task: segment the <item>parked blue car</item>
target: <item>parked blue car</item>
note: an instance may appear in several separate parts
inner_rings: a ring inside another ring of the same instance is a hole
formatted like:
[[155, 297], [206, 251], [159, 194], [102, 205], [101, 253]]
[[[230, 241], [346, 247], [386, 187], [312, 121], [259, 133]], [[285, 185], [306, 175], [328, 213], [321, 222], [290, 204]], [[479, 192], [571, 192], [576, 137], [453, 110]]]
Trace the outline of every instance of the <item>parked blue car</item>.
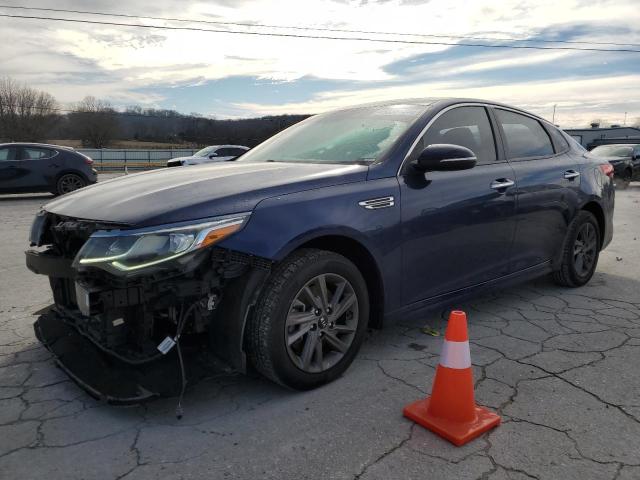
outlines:
[[379, 328], [389, 319], [422, 316], [429, 309], [446, 307], [471, 294], [550, 273], [561, 286], [578, 287], [591, 280], [601, 250], [612, 240], [614, 197], [612, 165], [591, 155], [548, 121], [516, 108], [487, 101], [450, 99], [392, 102], [344, 109], [311, 117], [269, 139], [234, 162], [135, 174], [92, 186], [48, 203], [34, 221], [30, 242], [39, 249], [26, 252], [29, 269], [50, 277], [55, 303], [35, 324], [37, 336], [57, 357], [73, 378], [94, 394], [113, 402], [136, 401], [163, 393], [149, 370], [156, 364], [166, 365], [162, 379], [170, 377], [168, 363], [184, 366], [180, 348], [201, 353], [206, 349], [239, 371], [254, 369], [273, 381], [295, 389], [311, 389], [339, 377], [353, 361], [369, 327]]
[[97, 182], [97, 172], [93, 167], [93, 160], [89, 157], [76, 151], [72, 148], [63, 146], [33, 143], [7, 143], [0, 145], [0, 193], [23, 193], [50, 192], [56, 195], [63, 195]]

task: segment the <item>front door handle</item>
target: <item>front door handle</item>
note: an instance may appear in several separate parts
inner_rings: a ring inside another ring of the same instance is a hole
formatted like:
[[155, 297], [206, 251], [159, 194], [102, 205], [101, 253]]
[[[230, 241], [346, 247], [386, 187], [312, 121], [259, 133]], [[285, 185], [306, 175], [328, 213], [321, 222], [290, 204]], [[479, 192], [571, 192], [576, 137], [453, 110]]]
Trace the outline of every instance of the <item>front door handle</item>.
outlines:
[[515, 181], [505, 178], [502, 178], [494, 180], [489, 187], [495, 190], [500, 190], [505, 189], [511, 187], [515, 185]]
[[565, 171], [563, 177], [568, 180], [572, 180], [580, 176], [580, 173], [572, 169], [570, 170]]

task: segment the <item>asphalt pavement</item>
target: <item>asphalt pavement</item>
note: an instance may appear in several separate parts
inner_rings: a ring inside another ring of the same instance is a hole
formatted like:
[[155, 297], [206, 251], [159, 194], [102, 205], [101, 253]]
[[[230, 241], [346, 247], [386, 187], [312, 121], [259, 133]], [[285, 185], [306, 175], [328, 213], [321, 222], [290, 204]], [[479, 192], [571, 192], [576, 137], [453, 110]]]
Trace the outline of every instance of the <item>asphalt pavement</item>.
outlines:
[[438, 314], [414, 322], [389, 325], [381, 331], [372, 331], [354, 363], [342, 378], [324, 387], [306, 393], [288, 391], [258, 377], [217, 372], [186, 392], [184, 419], [174, 418], [175, 399], [161, 400], [142, 406], [124, 408], [103, 405], [86, 395], [55, 366], [49, 354], [37, 343], [32, 330], [33, 313], [51, 303], [47, 278], [30, 273], [23, 263], [30, 223], [39, 206], [51, 198], [47, 195], [0, 196], [0, 471], [0, 478], [29, 479], [301, 479], [461, 479], [519, 480], [528, 479], [640, 479], [640, 195], [640, 184], [632, 184], [628, 190], [617, 192], [614, 241], [602, 254], [596, 275], [587, 286], [577, 289], [559, 288], [546, 278], [489, 294], [460, 306], [468, 312], [477, 402], [500, 412], [503, 424], [464, 447], [456, 447], [402, 417], [402, 407], [428, 393], [443, 339], [422, 332], [424, 325], [443, 332], [446, 324]]

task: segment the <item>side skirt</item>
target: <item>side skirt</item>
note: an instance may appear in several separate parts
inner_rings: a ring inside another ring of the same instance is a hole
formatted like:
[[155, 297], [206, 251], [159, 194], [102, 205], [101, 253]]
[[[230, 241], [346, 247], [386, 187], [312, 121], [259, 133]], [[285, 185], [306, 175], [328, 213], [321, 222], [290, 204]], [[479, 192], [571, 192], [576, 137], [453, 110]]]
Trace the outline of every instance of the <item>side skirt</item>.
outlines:
[[480, 294], [499, 287], [503, 288], [518, 284], [544, 275], [552, 272], [552, 261], [547, 261], [532, 267], [473, 286], [440, 295], [416, 302], [389, 313], [385, 315], [385, 321], [393, 322], [401, 319], [406, 320], [414, 319], [436, 310], [448, 307], [454, 304], [477, 296]]

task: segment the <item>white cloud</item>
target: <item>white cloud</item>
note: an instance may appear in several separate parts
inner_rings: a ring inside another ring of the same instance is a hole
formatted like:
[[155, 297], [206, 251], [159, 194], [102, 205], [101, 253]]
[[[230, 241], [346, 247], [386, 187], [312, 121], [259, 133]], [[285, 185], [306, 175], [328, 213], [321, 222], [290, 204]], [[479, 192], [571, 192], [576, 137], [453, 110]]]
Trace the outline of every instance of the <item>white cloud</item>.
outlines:
[[[140, 93], [143, 87], [201, 84], [210, 80], [241, 75], [285, 81], [306, 77], [364, 82], [369, 84], [413, 81], [413, 85], [394, 85], [382, 88], [371, 87], [360, 91], [327, 91], [306, 102], [272, 105], [249, 103], [220, 106], [227, 111], [255, 114], [263, 112], [316, 111], [372, 98], [389, 98], [393, 96], [471, 95], [500, 99], [543, 110], [553, 103], [571, 104], [572, 111], [578, 112], [582, 106], [597, 109], [627, 101], [629, 108], [639, 108], [634, 91], [614, 77], [582, 81], [579, 70], [606, 62], [609, 55], [604, 53], [472, 50], [475, 59], [461, 58], [417, 65], [400, 76], [385, 70], [386, 65], [420, 54], [446, 51], [449, 47], [441, 45], [419, 45], [281, 38], [231, 34], [160, 30], [0, 19], [4, 45], [0, 52], [1, 71], [52, 93], [62, 102], [76, 101], [88, 94], [109, 98], [116, 103], [140, 103], [153, 104], [163, 101], [161, 96]], [[471, 35], [500, 38], [507, 35], [523, 38], [545, 30], [580, 24], [592, 26], [579, 40], [640, 43], [640, 11], [636, 0], [565, 1], [549, 0], [496, 0], [453, 2], [449, 0], [368, 2], [323, 0], [261, 0], [201, 2], [155, 1], [152, 14], [146, 1], [129, 0], [123, 13], [241, 22], [379, 31], [422, 32], [432, 35]], [[498, 85], [473, 86], [459, 82], [459, 75], [479, 74], [508, 67], [532, 65], [553, 69], [554, 65], [573, 65], [576, 78], [570, 81], [512, 83], [506, 79]], [[111, 2], [102, 0], [91, 3], [91, 10], [123, 12]], [[90, 9], [80, 0], [63, 0], [55, 7]], [[350, 34], [277, 29], [288, 34], [311, 33], [340, 36]], [[175, 23], [113, 18], [117, 21], [162, 25]], [[395, 39], [437, 41], [437, 37], [416, 37], [396, 36]], [[195, 24], [201, 28], [224, 29], [221, 25]], [[629, 61], [640, 65], [638, 54], [629, 54]], [[373, 34], [360, 33], [351, 36], [378, 38]], [[577, 85], [589, 85], [589, 92], [577, 90]], [[613, 83], [616, 90], [598, 91]], [[274, 31], [253, 26], [252, 31]]]
[[[339, 91], [325, 92], [310, 101], [284, 105], [271, 105], [244, 103], [233, 105], [238, 110], [262, 115], [288, 113], [317, 113], [345, 106], [393, 99], [431, 97], [441, 98], [450, 97], [464, 97], [482, 99], [488, 99], [521, 107], [550, 120], [554, 104], [557, 105], [556, 122], [565, 127], [580, 125], [594, 117], [604, 118], [616, 123], [621, 123], [625, 112], [632, 108], [640, 111], [640, 97], [636, 91], [640, 80], [639, 74], [616, 77], [603, 77], [586, 79], [576, 78], [547, 82], [508, 83], [475, 87], [467, 87], [464, 83], [452, 82], [437, 82], [377, 88], [346, 92]], [[625, 103], [620, 102], [620, 98], [625, 99]], [[611, 110], [612, 104], [617, 109]]]

